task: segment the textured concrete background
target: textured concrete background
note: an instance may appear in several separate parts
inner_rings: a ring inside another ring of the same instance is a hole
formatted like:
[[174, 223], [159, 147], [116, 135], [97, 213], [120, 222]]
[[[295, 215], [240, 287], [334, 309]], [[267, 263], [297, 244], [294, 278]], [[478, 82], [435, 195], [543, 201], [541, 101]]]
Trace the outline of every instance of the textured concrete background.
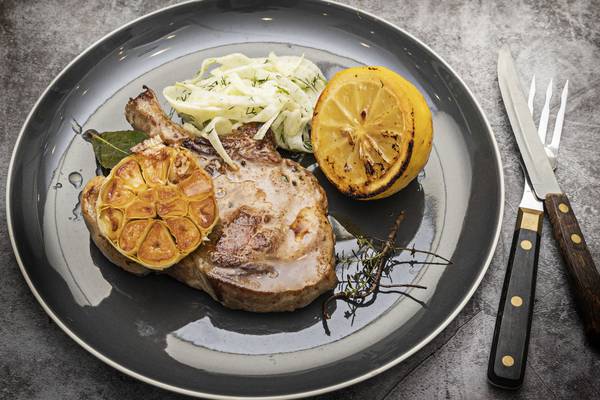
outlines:
[[[600, 191], [600, 111], [600, 1], [513, 1], [499, 2], [454, 0], [444, 2], [419, 0], [401, 1], [366, 0], [346, 2], [381, 16], [418, 36], [450, 63], [472, 89], [491, 122], [502, 153], [507, 197], [504, 228], [492, 265], [479, 290], [454, 322], [431, 343], [404, 363], [368, 381], [320, 398], [325, 399], [425, 399], [441, 398], [496, 399], [600, 398], [600, 354], [586, 344], [567, 284], [565, 270], [547, 224], [544, 228], [534, 317], [525, 385], [518, 392], [506, 392], [492, 388], [486, 382], [485, 373], [498, 300], [503, 279], [522, 182], [516, 147], [502, 105], [496, 80], [497, 51], [502, 43], [510, 43], [522, 75], [528, 77], [536, 72], [539, 88], [553, 76], [561, 82], [570, 79], [570, 93], [563, 136], [558, 180], [570, 196], [595, 260], [600, 263], [600, 209], [598, 202]], [[17, 267], [8, 239], [6, 223], [0, 224], [0, 399], [177, 399], [181, 397], [136, 381], [105, 365], [79, 347], [50, 321], [29, 291]], [[52, 79], [71, 59], [104, 34], [137, 17], [171, 3], [167, 1], [22, 1], [0, 0], [0, 147], [0, 170], [6, 171], [16, 136], [33, 103]], [[4, 197], [6, 177], [3, 172], [0, 182], [0, 220], [5, 221]]]

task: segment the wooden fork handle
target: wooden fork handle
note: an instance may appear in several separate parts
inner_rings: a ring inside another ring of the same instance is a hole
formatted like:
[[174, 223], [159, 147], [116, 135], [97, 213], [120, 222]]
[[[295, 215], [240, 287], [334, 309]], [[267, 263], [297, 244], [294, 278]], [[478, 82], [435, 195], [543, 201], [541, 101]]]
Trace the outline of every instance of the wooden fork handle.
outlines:
[[548, 194], [545, 200], [545, 204], [553, 230], [554, 235], [559, 245], [563, 257], [566, 264], [578, 307], [584, 323], [586, 335], [592, 344], [600, 347], [600, 274], [594, 263], [579, 225], [568, 198], [563, 192], [559, 194]]

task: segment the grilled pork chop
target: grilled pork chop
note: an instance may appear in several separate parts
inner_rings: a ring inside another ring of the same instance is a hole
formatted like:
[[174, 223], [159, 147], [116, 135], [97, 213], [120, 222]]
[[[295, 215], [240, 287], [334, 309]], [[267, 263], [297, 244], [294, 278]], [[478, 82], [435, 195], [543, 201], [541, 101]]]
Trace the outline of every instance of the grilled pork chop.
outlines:
[[[307, 305], [321, 294], [335, 287], [337, 281], [334, 266], [334, 241], [332, 229], [327, 218], [327, 201], [324, 191], [312, 174], [295, 162], [281, 157], [270, 138], [257, 141], [252, 138], [257, 129], [257, 125], [246, 125], [229, 136], [222, 138], [223, 146], [239, 167], [237, 172], [227, 166], [205, 139], [190, 139], [184, 129], [170, 120], [161, 109], [153, 92], [148, 90], [129, 102], [126, 108], [126, 117], [135, 129], [142, 130], [153, 136], [159, 135], [165, 143], [185, 146], [197, 154], [199, 162], [213, 178], [220, 220], [205, 244], [165, 272], [189, 286], [202, 290], [227, 307], [257, 312], [290, 311]], [[103, 178], [97, 177], [86, 186], [82, 198], [82, 208], [85, 220], [95, 243], [113, 263], [132, 273], [143, 274], [149, 272], [146, 268], [133, 262], [120, 254], [98, 232], [94, 207]]]

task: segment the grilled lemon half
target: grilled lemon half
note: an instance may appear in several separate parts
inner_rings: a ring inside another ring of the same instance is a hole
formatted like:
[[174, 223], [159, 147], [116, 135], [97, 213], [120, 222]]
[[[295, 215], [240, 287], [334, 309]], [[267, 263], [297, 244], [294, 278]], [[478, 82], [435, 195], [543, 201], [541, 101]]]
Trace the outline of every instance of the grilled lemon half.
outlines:
[[100, 187], [96, 208], [96, 216], [100, 232], [121, 254], [138, 263], [152, 269], [161, 270], [171, 266], [196, 249], [211, 231], [216, 222], [218, 215], [212, 180], [187, 149], [162, 147], [124, 158], [113, 168]]
[[432, 121], [431, 112], [423, 96], [412, 84], [396, 73], [383, 66], [350, 68], [337, 73], [329, 82], [319, 98], [313, 114], [311, 139], [315, 156], [323, 173], [343, 193], [353, 198], [367, 200], [384, 198], [396, 193], [410, 183], [427, 163], [432, 145]]

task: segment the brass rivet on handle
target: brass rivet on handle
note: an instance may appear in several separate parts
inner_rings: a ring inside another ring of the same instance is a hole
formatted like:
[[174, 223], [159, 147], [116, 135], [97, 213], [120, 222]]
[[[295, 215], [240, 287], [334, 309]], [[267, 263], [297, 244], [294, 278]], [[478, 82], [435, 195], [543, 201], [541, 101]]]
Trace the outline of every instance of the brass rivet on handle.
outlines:
[[523, 299], [519, 296], [513, 296], [511, 299], [511, 304], [515, 307], [520, 307], [523, 303]]
[[582, 242], [582, 238], [577, 234], [575, 233], [571, 235], [571, 241], [576, 244], [580, 244]]
[[502, 364], [507, 367], [510, 367], [514, 365], [514, 359], [513, 357], [509, 355], [506, 355], [502, 357]]
[[562, 203], [560, 203], [558, 207], [559, 209], [562, 213], [566, 213], [569, 212], [569, 208], [566, 204]]
[[532, 243], [528, 240], [522, 240], [520, 244], [521, 248], [525, 250], [530, 250], [532, 247]]

